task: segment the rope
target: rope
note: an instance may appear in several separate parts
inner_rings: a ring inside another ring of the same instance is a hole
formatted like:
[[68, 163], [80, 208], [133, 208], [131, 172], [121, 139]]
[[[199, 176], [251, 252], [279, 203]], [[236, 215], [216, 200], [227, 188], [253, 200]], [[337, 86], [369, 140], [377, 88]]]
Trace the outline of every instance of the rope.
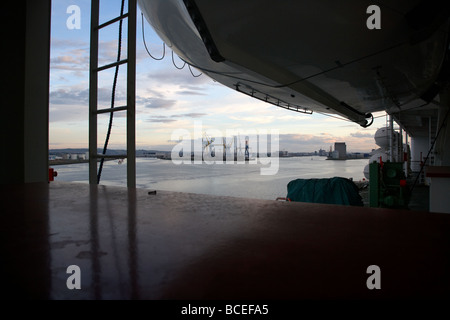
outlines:
[[152, 55], [149, 50], [147, 46], [145, 38], [144, 17], [143, 13], [141, 13], [142, 31], [143, 43], [146, 50], [149, 56], [155, 60], [159, 60], [157, 61], [164, 59], [166, 51], [165, 50], [165, 44], [163, 41], [163, 53], [161, 58], [157, 58]]
[[200, 73], [199, 75], [194, 75], [193, 70], [192, 72], [192, 68], [190, 64], [188, 64], [188, 67], [190, 71], [192, 76], [195, 78], [199, 77], [204, 73]]
[[[120, 65], [116, 65], [115, 72], [112, 89], [111, 104], [111, 108], [114, 108], [115, 100], [115, 96], [118, 76], [119, 70]], [[112, 128], [113, 120], [113, 112], [111, 112], [109, 122], [108, 129], [104, 145], [103, 152], [104, 156], [106, 154], [108, 146]], [[118, 50], [117, 57], [117, 61], [118, 63], [121, 59], [122, 35], [123, 20], [122, 18], [119, 22]], [[101, 158], [101, 160], [97, 177], [97, 184], [100, 183], [103, 166], [105, 158]], [[122, 0], [121, 11], [120, 15], [122, 16], [124, 13], [125, 0]]]
[[179, 57], [184, 63], [182, 67], [178, 67], [175, 62], [174, 57], [174, 53], [172, 50], [172, 61], [174, 66], [179, 70], [185, 69], [184, 68], [186, 65], [188, 63]]
[[[149, 56], [153, 59], [159, 61], [159, 60], [163, 60], [165, 57], [166, 51], [165, 44], [163, 41], [163, 53], [161, 57], [159, 58], [154, 57], [151, 53], [146, 43], [145, 37], [144, 16], [142, 12], [141, 14], [142, 35], [142, 37], [144, 46]], [[184, 63], [182, 67], [178, 67], [175, 62], [174, 59], [174, 53], [172, 50], [172, 61], [175, 67], [180, 70], [184, 69], [185, 65], [187, 64], [191, 74], [194, 78], [196, 78], [200, 77], [203, 73], [201, 73], [197, 75], [195, 75], [190, 64], [180, 58], [183, 62]]]

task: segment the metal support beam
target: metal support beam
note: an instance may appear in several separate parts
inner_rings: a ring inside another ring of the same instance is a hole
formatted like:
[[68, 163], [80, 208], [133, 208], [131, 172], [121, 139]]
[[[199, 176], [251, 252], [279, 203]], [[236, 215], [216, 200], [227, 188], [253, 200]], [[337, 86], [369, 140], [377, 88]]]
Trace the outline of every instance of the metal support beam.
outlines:
[[406, 147], [404, 151], [407, 155], [406, 160], [404, 166], [405, 164], [405, 176], [408, 177], [409, 175], [409, 168], [408, 164], [410, 160], [410, 158], [408, 150], [409, 150], [408, 145], [408, 134], [405, 130], [405, 147]]
[[101, 114], [114, 112], [123, 111], [127, 110], [127, 106], [123, 106], [121, 107], [109, 108], [105, 109], [101, 109], [96, 111], [97, 114]]
[[397, 162], [403, 162], [404, 158], [404, 156], [403, 151], [404, 153], [403, 144], [403, 129], [400, 125], [399, 132], [399, 138], [400, 136], [398, 152], [397, 158], [398, 156]]
[[90, 51], [90, 65], [89, 88], [89, 184], [97, 184], [97, 150], [98, 146], [97, 135], [97, 102], [98, 74], [97, 70], [98, 66], [98, 54], [99, 34], [98, 30], [99, 18], [99, 0], [91, 0], [91, 28]]
[[435, 143], [435, 150], [436, 165], [441, 166], [450, 166], [450, 114], [449, 116], [450, 108], [450, 85], [447, 85], [440, 94], [440, 106], [438, 110], [437, 131], [441, 130], [440, 131]]
[[118, 66], [124, 64], [125, 64], [129, 61], [126, 59], [123, 60], [106, 65], [103, 66], [96, 69], [95, 71], [99, 72], [105, 70]]
[[430, 117], [432, 116], [428, 117], [428, 122], [429, 136], [428, 134], [429, 140], [429, 146], [428, 146], [431, 150], [433, 140], [432, 125], [432, 117]]
[[370, 182], [369, 189], [369, 206], [372, 207], [379, 207], [379, 199], [380, 177], [380, 165], [376, 162], [374, 162], [369, 164], [369, 184]]
[[101, 29], [107, 26], [124, 19], [128, 17], [128, 13], [127, 13], [123, 15], [108, 21], [104, 23], [99, 26], [98, 25], [98, 29]]
[[136, 45], [137, 11], [137, 0], [128, 0], [128, 42], [127, 51], [128, 49], [127, 57], [128, 61], [127, 70], [127, 146], [127, 184], [128, 188], [136, 188]]
[[393, 162], [394, 160], [393, 154], [394, 150], [394, 133], [393, 116], [391, 115], [389, 115], [389, 135], [390, 141], [389, 139], [390, 145], [390, 151], [389, 158], [390, 162]]

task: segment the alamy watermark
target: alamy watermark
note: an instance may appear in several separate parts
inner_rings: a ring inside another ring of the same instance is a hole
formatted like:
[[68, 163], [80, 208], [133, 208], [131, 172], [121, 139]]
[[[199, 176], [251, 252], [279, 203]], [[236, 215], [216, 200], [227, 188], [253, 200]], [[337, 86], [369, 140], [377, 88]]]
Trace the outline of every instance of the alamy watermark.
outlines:
[[[70, 265], [67, 269], [66, 273], [71, 275], [67, 278], [66, 283], [67, 289], [72, 290], [81, 290], [81, 270], [79, 266], [75, 265]], [[381, 289], [381, 268], [377, 265], [371, 265], [367, 267], [366, 273], [370, 275], [367, 279], [366, 284], [367, 288], [370, 290], [376, 289], [379, 290]], [[182, 314], [190, 314], [187, 309], [183, 311], [182, 310]]]
[[71, 275], [67, 278], [66, 285], [69, 290], [80, 290], [81, 288], [81, 270], [79, 266], [75, 265], [70, 265], [67, 269], [66, 273]]
[[67, 8], [66, 13], [71, 15], [66, 19], [66, 25], [69, 30], [72, 30], [77, 29], [77, 30], [81, 29], [81, 10], [79, 6], [75, 5], [71, 5]]
[[366, 25], [369, 30], [380, 29], [381, 29], [381, 10], [379, 6], [375, 5], [371, 5], [367, 8], [366, 13], [370, 15], [366, 21]]
[[367, 269], [366, 273], [370, 275], [366, 281], [366, 285], [369, 290], [377, 289], [381, 289], [381, 270], [379, 266], [375, 265], [370, 265]]
[[[67, 7], [66, 13], [71, 15], [66, 19], [66, 25], [69, 30], [77, 29], [77, 30], [81, 29], [81, 10], [79, 6], [75, 5], [71, 5]], [[381, 10], [379, 6], [375, 5], [371, 5], [367, 7], [366, 13], [371, 15], [366, 19], [366, 25], [369, 30], [381, 29]]]
[[242, 130], [234, 129], [227, 129], [225, 133], [217, 129], [208, 129], [204, 130], [201, 121], [195, 121], [193, 133], [186, 129], [178, 129], [173, 132], [171, 138], [176, 144], [172, 150], [171, 155], [172, 162], [177, 165], [204, 164], [210, 165], [215, 164], [238, 164], [260, 165], [260, 171], [261, 175], [274, 175], [278, 173], [279, 165], [279, 130], [264, 130], [246, 129]]

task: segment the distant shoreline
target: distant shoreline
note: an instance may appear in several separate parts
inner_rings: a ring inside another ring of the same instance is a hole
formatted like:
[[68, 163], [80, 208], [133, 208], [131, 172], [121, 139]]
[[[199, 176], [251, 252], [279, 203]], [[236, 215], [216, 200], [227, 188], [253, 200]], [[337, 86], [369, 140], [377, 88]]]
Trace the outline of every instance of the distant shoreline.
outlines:
[[88, 160], [79, 160], [63, 159], [60, 159], [56, 160], [49, 160], [49, 165], [53, 166], [62, 165], [74, 164], [83, 163], [87, 163], [90, 161]]
[[[65, 159], [59, 159], [57, 160], [49, 160], [49, 164], [50, 166], [67, 165], [74, 164], [89, 163], [89, 160], [79, 159], [81, 160]], [[105, 159], [105, 161], [114, 161], [118, 159], [116, 159]], [[100, 161], [99, 159], [98, 162]]]
[[[56, 160], [49, 160], [49, 165], [52, 166], [67, 165], [74, 164], [89, 163], [89, 160], [81, 159], [76, 160], [72, 159], [58, 159]], [[327, 158], [326, 160], [340, 161], [351, 160], [366, 160], [370, 158], [357, 158], [337, 159]], [[148, 158], [164, 160], [172, 160], [170, 156], [159, 156], [157, 157], [136, 157], [139, 158]], [[293, 158], [300, 157], [298, 158], [308, 157], [308, 156], [282, 156], [278, 158]], [[106, 159], [106, 161], [116, 161], [119, 159]]]
[[368, 160], [371, 158], [353, 158], [339, 159], [327, 158], [326, 160], [340, 161], [353, 160]]

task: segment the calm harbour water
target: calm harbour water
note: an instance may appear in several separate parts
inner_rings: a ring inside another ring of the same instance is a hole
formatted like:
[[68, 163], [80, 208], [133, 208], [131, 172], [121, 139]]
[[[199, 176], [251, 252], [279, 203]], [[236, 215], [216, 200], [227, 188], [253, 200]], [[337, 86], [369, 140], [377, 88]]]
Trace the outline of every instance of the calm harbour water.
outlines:
[[[328, 178], [336, 177], [353, 178], [354, 182], [364, 178], [364, 166], [368, 163], [368, 159], [339, 161], [330, 161], [323, 157], [295, 157], [291, 158], [279, 158], [279, 169], [276, 175], [261, 175], [261, 168], [266, 168], [270, 165], [256, 164], [187, 164], [175, 165], [172, 161], [147, 158], [137, 158], [136, 163], [136, 180], [138, 188], [195, 193], [249, 198], [274, 200], [278, 197], [285, 197], [287, 192], [287, 184], [293, 179]], [[103, 168], [101, 184], [115, 186], [126, 186], [126, 162], [119, 164], [115, 161], [107, 161]], [[88, 163], [58, 166], [54, 167], [58, 174], [56, 181], [66, 181], [88, 183]]]
[[[279, 158], [279, 169], [276, 175], [261, 175], [261, 168], [266, 168], [270, 165], [256, 164], [187, 164], [175, 165], [172, 161], [147, 158], [136, 158], [137, 184], [138, 188], [205, 194], [274, 200], [278, 197], [285, 197], [287, 192], [287, 185], [291, 180], [298, 179], [344, 177], [358, 181], [364, 178], [363, 170], [368, 161], [368, 159], [339, 161], [330, 161], [323, 157], [294, 157], [290, 158]], [[104, 164], [101, 181], [102, 185], [126, 186], [126, 162], [120, 164], [116, 161], [109, 161]], [[88, 163], [82, 164], [64, 165], [54, 167], [58, 174], [56, 181], [77, 182], [88, 183]]]

